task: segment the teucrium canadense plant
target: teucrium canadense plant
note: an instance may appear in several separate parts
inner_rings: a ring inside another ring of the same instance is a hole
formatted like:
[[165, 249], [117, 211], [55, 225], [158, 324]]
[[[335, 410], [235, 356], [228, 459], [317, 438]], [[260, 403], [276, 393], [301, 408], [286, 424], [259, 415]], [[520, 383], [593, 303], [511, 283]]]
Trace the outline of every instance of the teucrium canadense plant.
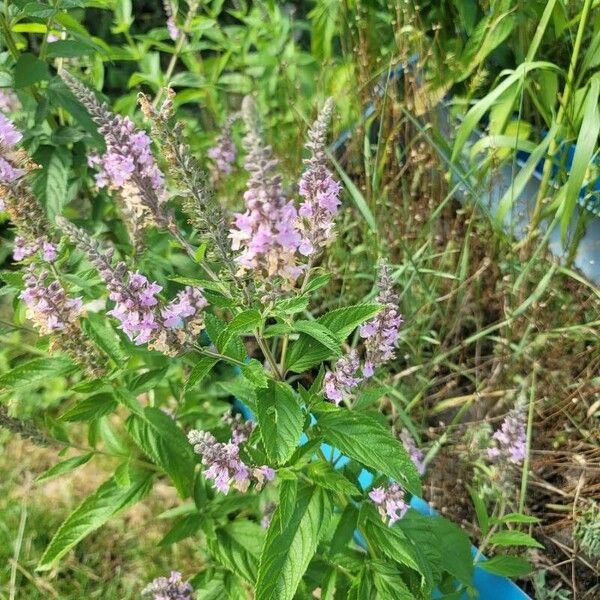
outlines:
[[[468, 538], [458, 527], [440, 517], [423, 517], [409, 507], [410, 496], [421, 494], [422, 456], [409, 436], [396, 437], [366, 399], [375, 392], [372, 380], [394, 356], [402, 322], [390, 266], [383, 260], [377, 268], [375, 302], [340, 307], [314, 317], [321, 288], [330, 280], [322, 267], [324, 254], [336, 235], [335, 219], [344, 195], [328, 166], [325, 145], [334, 102], [328, 99], [308, 133], [303, 171], [290, 181], [266, 141], [256, 105], [249, 96], [241, 104], [246, 190], [242, 199], [229, 198], [237, 213], [217, 202], [199, 157], [192, 155], [172, 114], [172, 91], [156, 109], [144, 95], [139, 98], [160, 152], [153, 155], [151, 138], [130, 120], [114, 114], [79, 80], [63, 72], [63, 79], [94, 120], [106, 144], [88, 159], [98, 187], [107, 188], [128, 228], [129, 242], [91, 232], [75, 212], [50, 222], [29, 187], [29, 171], [36, 169], [16, 147], [20, 136], [8, 119], [0, 122], [3, 207], [9, 214], [17, 235], [14, 259], [23, 262], [24, 278], [13, 277], [10, 284], [27, 306], [27, 315], [55, 357], [24, 362], [0, 377], [0, 389], [7, 391], [51, 375], [68, 377], [70, 403], [59, 418], [65, 425], [61, 445], [72, 446], [69, 428], [87, 427], [89, 445], [40, 476], [43, 480], [70, 472], [101, 454], [114, 462], [114, 474], [85, 499], [55, 532], [37, 568], [50, 569], [84, 537], [149, 494], [157, 481], [167, 477], [186, 504], [172, 514], [176, 521], [161, 543], [170, 544], [194, 535], [207, 556], [195, 573], [158, 578], [143, 590], [149, 598], [188, 598], [210, 589], [218, 597], [289, 600], [310, 597], [319, 588], [323, 598], [430, 598], [433, 590], [471, 589], [472, 563]], [[238, 115], [231, 115], [209, 154], [214, 181], [223, 196], [238, 156], [231, 133]], [[235, 396], [256, 419], [246, 422], [230, 405]], [[366, 468], [374, 478], [365, 490], [357, 476]], [[5, 415], [4, 424], [17, 432], [25, 429]]]

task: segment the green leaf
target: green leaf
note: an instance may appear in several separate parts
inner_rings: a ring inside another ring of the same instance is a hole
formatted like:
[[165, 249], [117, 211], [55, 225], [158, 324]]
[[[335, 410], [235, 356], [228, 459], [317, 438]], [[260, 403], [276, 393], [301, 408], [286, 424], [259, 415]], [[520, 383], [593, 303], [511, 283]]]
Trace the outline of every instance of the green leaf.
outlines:
[[432, 569], [442, 569], [467, 586], [472, 586], [473, 568], [470, 540], [464, 531], [449, 521], [439, 516], [424, 516], [410, 509], [407, 514], [395, 525], [427, 556], [433, 552], [433, 558], [429, 561]]
[[509, 513], [498, 519], [490, 519], [491, 523], [496, 524], [516, 523], [529, 524], [536, 524], [541, 521], [536, 517], [519, 513]]
[[86, 498], [81, 505], [71, 513], [59, 528], [47, 547], [36, 569], [42, 571], [48, 570], [70, 550], [88, 535], [103, 525], [115, 515], [138, 502], [147, 495], [151, 488], [153, 479], [152, 474], [145, 472], [139, 472], [132, 479], [131, 485], [127, 487], [122, 487], [112, 478], [103, 483], [94, 493]]
[[117, 403], [114, 397], [111, 393], [100, 393], [79, 401], [72, 407], [60, 416], [61, 420], [70, 422], [75, 421], [90, 421], [113, 412], [117, 408]]
[[504, 546], [519, 546], [543, 548], [545, 547], [532, 537], [526, 533], [513, 530], [504, 530], [506, 531], [501, 531], [494, 534], [489, 538], [489, 543], [493, 545]]
[[[211, 313], [205, 313], [205, 319], [206, 331], [211, 341], [216, 344], [227, 325], [217, 317]], [[228, 343], [226, 348], [218, 347], [219, 351], [223, 354], [234, 359], [241, 361], [245, 359], [247, 354], [244, 345], [238, 337], [232, 337]]]
[[64, 205], [69, 201], [68, 186], [69, 172], [72, 162], [72, 156], [70, 150], [63, 146], [41, 146], [34, 156], [36, 162], [42, 165], [42, 169], [34, 172], [31, 179], [32, 187], [35, 194], [45, 206], [49, 221], [54, 222], [57, 216], [61, 214]]
[[486, 507], [485, 503], [476, 491], [475, 489], [468, 485], [466, 487], [472, 500], [475, 510], [481, 533], [485, 536], [489, 530], [489, 518]]
[[255, 330], [262, 324], [262, 317], [259, 311], [255, 309], [249, 309], [237, 314], [230, 322], [229, 322], [221, 333], [216, 343], [217, 348], [221, 351], [226, 348], [234, 335]]
[[[333, 310], [319, 317], [315, 322], [323, 326], [332, 333], [339, 345], [357, 327], [377, 314], [382, 309], [380, 304], [360, 304], [352, 306]], [[286, 362], [286, 370], [300, 373], [305, 371], [319, 363], [336, 355], [332, 350], [309, 335], [302, 333], [297, 341], [291, 345]]]
[[181, 496], [186, 497], [192, 493], [195, 465], [196, 461], [191, 446], [183, 433], [172, 418], [156, 407], [146, 407], [143, 411], [143, 416], [131, 415], [126, 424], [128, 431], [141, 449], [149, 458], [169, 475]]
[[109, 321], [101, 314], [88, 312], [86, 319], [82, 319], [82, 325], [85, 332], [94, 342], [99, 348], [103, 351], [114, 361], [117, 366], [122, 367], [126, 364], [128, 357], [123, 348], [120, 340]]
[[38, 476], [35, 481], [38, 483], [44, 482], [54, 478], [72, 471], [78, 467], [87, 463], [95, 455], [92, 453], [88, 453], [82, 455], [70, 458], [55, 465]]
[[304, 418], [298, 399], [292, 388], [287, 383], [270, 380], [268, 388], [257, 391], [257, 401], [256, 406], [259, 429], [269, 460], [278, 464], [283, 464], [291, 457], [298, 445], [303, 426]]
[[53, 358], [39, 358], [20, 364], [10, 371], [0, 376], [0, 390], [6, 390], [10, 389], [15, 390], [35, 386], [47, 381], [50, 378], [55, 377], [64, 376], [73, 372], [75, 368], [71, 361], [64, 358], [55, 357]]
[[303, 295], [290, 298], [284, 299], [277, 302], [272, 311], [285, 315], [290, 315], [301, 312], [307, 309], [309, 301], [309, 296]]
[[584, 182], [585, 176], [588, 170], [598, 143], [598, 136], [600, 132], [600, 110], [598, 105], [600, 96], [600, 76], [597, 74], [591, 77], [588, 91], [583, 109], [583, 120], [579, 131], [572, 163], [566, 187], [566, 195], [562, 209], [561, 222], [561, 235], [563, 242], [566, 240], [569, 226], [577, 200]]
[[381, 598], [385, 598], [385, 600], [415, 600], [415, 597], [406, 585], [396, 566], [384, 561], [370, 561], [369, 564], [375, 586]]
[[257, 388], [267, 388], [270, 380], [265, 372], [263, 365], [255, 359], [252, 359], [240, 366], [241, 373], [251, 384]]
[[532, 572], [533, 566], [526, 560], [519, 557], [499, 555], [489, 559], [478, 562], [477, 566], [482, 569], [491, 573], [501, 576], [516, 578], [525, 576]]
[[196, 513], [196, 514], [187, 515], [181, 519], [177, 520], [170, 530], [165, 535], [158, 544], [160, 546], [167, 546], [192, 536], [198, 532], [202, 524], [204, 517]]
[[392, 433], [370, 414], [356, 411], [338, 409], [317, 413], [317, 423], [316, 428], [326, 441], [346, 455], [373, 470], [383, 474], [400, 483], [413, 494], [419, 495], [421, 490], [420, 477], [413, 463], [403, 445]]
[[338, 357], [342, 354], [336, 337], [327, 327], [316, 321], [301, 320], [294, 322], [294, 329], [299, 332], [304, 333], [317, 341], [328, 349], [334, 357]]
[[95, 49], [88, 44], [73, 40], [58, 40], [47, 45], [47, 54], [48, 58], [65, 57], [78, 57], [92, 54]]
[[14, 87], [18, 89], [26, 87], [42, 81], [48, 81], [51, 77], [50, 72], [47, 64], [30, 53], [23, 53], [18, 59], [13, 70], [14, 76]]
[[357, 495], [361, 493], [357, 486], [353, 483], [338, 470], [334, 469], [329, 463], [320, 459], [312, 462], [308, 465], [306, 475], [310, 479], [316, 484], [324, 488], [336, 493], [350, 496]]
[[331, 501], [323, 490], [317, 487], [299, 486], [297, 493], [293, 512], [285, 524], [281, 522], [280, 508], [276, 509], [268, 529], [260, 560], [255, 593], [255, 600], [292, 600], [304, 573], [317, 548], [318, 543], [328, 528], [332, 513]]
[[207, 376], [212, 369], [217, 363], [218, 359], [210, 357], [202, 357], [194, 366], [185, 384], [185, 389], [187, 390], [192, 389], [201, 383], [203, 379]]
[[256, 582], [260, 554], [266, 531], [258, 524], [245, 520], [238, 520], [228, 524], [216, 530], [215, 544], [208, 543], [211, 553], [219, 563], [252, 584]]
[[328, 284], [331, 279], [331, 274], [325, 274], [314, 278], [310, 280], [310, 282], [306, 285], [305, 289], [305, 293], [307, 294], [316, 290]]

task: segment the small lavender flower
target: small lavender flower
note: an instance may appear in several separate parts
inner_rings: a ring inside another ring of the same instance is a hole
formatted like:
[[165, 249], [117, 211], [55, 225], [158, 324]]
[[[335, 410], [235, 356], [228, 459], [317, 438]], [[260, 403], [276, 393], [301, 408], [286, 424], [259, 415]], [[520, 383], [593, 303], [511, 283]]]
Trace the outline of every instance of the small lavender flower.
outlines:
[[526, 430], [522, 413], [517, 410], [513, 410], [507, 415], [502, 424], [500, 429], [495, 432], [492, 437], [497, 443], [495, 446], [488, 448], [487, 453], [488, 458], [493, 459], [503, 459], [515, 464], [518, 464], [524, 460], [527, 452], [526, 441]]
[[425, 474], [426, 466], [423, 460], [424, 456], [422, 451], [417, 448], [414, 440], [406, 428], [401, 430], [399, 437], [405, 449], [409, 455], [419, 474], [421, 475]]
[[330, 97], [309, 132], [306, 147], [312, 156], [304, 161], [307, 168], [301, 177], [299, 184], [299, 193], [304, 200], [299, 209], [298, 213], [300, 218], [296, 225], [302, 236], [302, 240], [298, 251], [306, 257], [317, 253], [328, 243], [334, 239], [334, 218], [339, 208], [341, 187], [327, 167], [327, 159], [325, 151], [326, 136], [333, 109], [333, 101]]
[[353, 349], [350, 353], [342, 357], [337, 361], [333, 370], [326, 373], [324, 379], [324, 395], [338, 406], [344, 398], [350, 395], [350, 390], [358, 385], [364, 379], [358, 373], [360, 366], [358, 353]]
[[83, 308], [81, 298], [69, 298], [58, 281], [53, 281], [47, 286], [48, 271], [42, 271], [36, 274], [35, 265], [30, 265], [24, 275], [25, 289], [21, 292], [20, 297], [25, 303], [27, 307], [27, 315], [39, 328], [42, 334], [46, 334], [63, 330], [71, 323], [75, 321]]
[[379, 487], [375, 488], [369, 493], [369, 497], [377, 507], [383, 521], [391, 526], [397, 521], [404, 517], [409, 507], [409, 505], [404, 501], [405, 491], [403, 487], [396, 483], [392, 483], [385, 487]]
[[[25, 174], [25, 170], [14, 165], [20, 156], [14, 152], [14, 147], [22, 138], [22, 134], [15, 128], [13, 124], [4, 114], [0, 112], [0, 184], [10, 184], [14, 182]], [[5, 210], [4, 201], [0, 207], [1, 210]]]
[[182, 580], [182, 574], [176, 571], [172, 571], [169, 577], [159, 577], [153, 580], [142, 592], [142, 596], [148, 597], [152, 600], [192, 600], [193, 589], [190, 583], [184, 583]]
[[274, 276], [279, 275], [287, 286], [293, 286], [296, 280], [302, 272], [302, 268], [296, 263], [296, 251], [302, 238], [294, 226], [297, 219], [297, 212], [292, 201], [288, 201], [283, 192], [280, 176], [274, 172], [277, 166], [277, 160], [271, 157], [271, 148], [264, 145], [254, 103], [250, 97], [245, 97], [242, 107], [242, 114], [247, 130], [244, 140], [244, 145], [247, 150], [245, 165], [250, 174], [244, 198], [247, 208], [246, 212], [235, 214], [235, 226], [230, 233], [233, 250], [242, 250], [237, 259], [241, 272], [253, 271], [257, 279], [270, 282]]
[[185, 289], [178, 293], [175, 299], [169, 303], [166, 307], [161, 310], [161, 314], [163, 318], [163, 325], [168, 328], [181, 328], [185, 325], [186, 319], [196, 316], [207, 304], [201, 289], [186, 285]]
[[237, 114], [226, 119], [221, 134], [217, 137], [215, 145], [208, 150], [207, 156], [214, 161], [217, 178], [232, 172], [234, 163], [237, 155], [237, 150], [232, 138], [232, 129], [233, 123], [237, 116]]
[[58, 255], [58, 253], [56, 245], [43, 239], [37, 239], [31, 242], [26, 240], [21, 236], [16, 236], [14, 241], [13, 258], [16, 261], [20, 261], [31, 256], [40, 250], [44, 261], [50, 263], [55, 261]]
[[169, 35], [172, 41], [177, 41], [181, 33], [175, 22], [175, 17], [176, 11], [170, 1], [171, 0], [163, 0], [163, 5], [167, 18], [166, 24]]
[[378, 281], [379, 293], [375, 301], [383, 305], [383, 309], [371, 320], [360, 327], [360, 336], [365, 339], [366, 353], [365, 362], [363, 370], [364, 377], [372, 377], [375, 368], [394, 358], [394, 352], [399, 332], [399, 328], [403, 321], [397, 307], [398, 297], [393, 290], [393, 284], [390, 277], [389, 268], [386, 262], [382, 261], [379, 268]]
[[210, 432], [197, 430], [190, 431], [187, 438], [194, 448], [194, 452], [202, 456], [202, 463], [206, 468], [204, 472], [204, 477], [212, 481], [215, 489], [226, 495], [232, 486], [240, 492], [246, 492], [254, 479], [257, 491], [261, 489], [266, 481], [273, 481], [276, 472], [268, 466], [252, 467], [245, 464], [239, 455], [241, 443], [245, 443], [256, 424], [249, 422], [245, 424], [238, 418], [233, 420], [225, 418], [225, 421], [233, 426], [232, 436], [227, 443], [218, 442]]

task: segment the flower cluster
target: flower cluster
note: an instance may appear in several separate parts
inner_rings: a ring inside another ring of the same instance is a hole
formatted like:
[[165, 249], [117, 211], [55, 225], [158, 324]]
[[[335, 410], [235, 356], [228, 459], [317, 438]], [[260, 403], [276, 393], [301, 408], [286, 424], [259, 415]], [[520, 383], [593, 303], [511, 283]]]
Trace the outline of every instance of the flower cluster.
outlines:
[[333, 370], [326, 373], [324, 380], [324, 395], [338, 406], [344, 398], [351, 395], [351, 389], [372, 376], [376, 367], [394, 358], [394, 350], [402, 318], [399, 314], [397, 305], [398, 297], [394, 292], [387, 262], [381, 261], [379, 268], [378, 279], [379, 292], [376, 301], [384, 306], [381, 311], [371, 320], [361, 326], [359, 330], [361, 337], [365, 339], [365, 359], [362, 366], [357, 351], [353, 350], [338, 360]]
[[391, 526], [397, 521], [404, 517], [409, 507], [405, 500], [405, 491], [403, 487], [396, 483], [392, 483], [385, 487], [378, 487], [369, 492], [369, 496], [376, 506], [384, 522]]
[[[187, 333], [197, 334], [203, 323], [200, 312], [207, 304], [200, 289], [187, 287], [177, 295], [176, 299], [161, 309], [157, 295], [163, 288], [155, 282], [151, 282], [142, 274], [129, 270], [124, 262], [119, 262], [113, 267], [112, 262], [114, 249], [102, 250], [98, 242], [63, 218], [58, 218], [57, 222], [74, 244], [86, 253], [88, 259], [95, 267], [107, 286], [109, 297], [115, 304], [114, 308], [107, 313], [117, 319], [123, 332], [133, 341], [139, 345], [155, 340], [155, 349], [172, 354], [182, 347]], [[182, 335], [171, 334], [171, 330], [178, 330]]]
[[37, 252], [40, 251], [44, 261], [50, 263], [55, 261], [58, 255], [58, 251], [56, 245], [42, 238], [31, 241], [31, 242], [20, 236], [16, 236], [14, 242], [13, 257], [15, 261], [20, 261], [31, 256]]
[[240, 457], [240, 445], [248, 440], [248, 438], [254, 427], [253, 423], [242, 424], [241, 420], [229, 421], [233, 426], [232, 435], [227, 443], [218, 442], [210, 432], [197, 430], [189, 431], [188, 440], [194, 447], [194, 452], [202, 456], [202, 463], [206, 468], [204, 472], [205, 478], [213, 481], [213, 485], [220, 493], [227, 494], [232, 486], [240, 492], [247, 492], [253, 478], [256, 483], [256, 489], [260, 490], [266, 481], [272, 481], [275, 476], [274, 470], [267, 466], [253, 467], [246, 465]]
[[175, 300], [171, 301], [166, 307], [161, 310], [161, 314], [163, 318], [163, 325], [168, 328], [176, 328], [181, 329], [186, 323], [186, 319], [192, 318], [199, 314], [207, 304], [201, 289], [190, 286], [186, 286], [183, 290], [178, 293]]
[[421, 475], [425, 474], [426, 466], [423, 460], [423, 452], [417, 448], [414, 440], [406, 428], [401, 430], [399, 437], [405, 449], [409, 455], [419, 474]]
[[325, 374], [324, 381], [324, 392], [326, 397], [338, 405], [351, 393], [350, 390], [355, 387], [363, 381], [363, 377], [359, 376], [360, 362], [356, 349], [352, 351], [339, 359], [336, 363], [333, 371], [329, 371]]
[[496, 445], [487, 449], [487, 458], [505, 460], [514, 464], [518, 464], [524, 460], [527, 452], [526, 437], [526, 431], [523, 416], [519, 410], [513, 410], [507, 415], [502, 424], [500, 429], [493, 434], [492, 439], [496, 441]]
[[254, 101], [249, 97], [245, 97], [242, 106], [242, 115], [247, 131], [243, 141], [247, 152], [244, 165], [250, 174], [244, 198], [247, 210], [235, 215], [235, 226], [230, 233], [233, 250], [242, 250], [237, 259], [242, 271], [252, 270], [257, 278], [269, 283], [276, 274], [280, 276], [288, 286], [293, 286], [303, 269], [296, 263], [296, 251], [301, 241], [301, 236], [294, 226], [297, 219], [297, 212], [293, 203], [284, 196], [280, 177], [275, 171], [278, 163], [271, 155], [271, 148], [264, 145], [258, 121]]
[[300, 218], [296, 225], [302, 236], [302, 240], [298, 251], [306, 257], [317, 253], [329, 242], [334, 239], [334, 218], [339, 208], [341, 187], [327, 167], [327, 159], [325, 151], [325, 143], [328, 126], [333, 110], [333, 101], [330, 97], [309, 132], [306, 147], [312, 156], [304, 161], [307, 168], [301, 177], [299, 184], [299, 193], [303, 200], [298, 212]]
[[379, 291], [376, 301], [383, 305], [383, 309], [371, 320], [360, 327], [360, 336], [365, 339], [366, 354], [363, 372], [366, 377], [371, 377], [377, 367], [394, 358], [394, 350], [398, 338], [399, 328], [403, 321], [398, 311], [398, 297], [394, 291], [388, 265], [385, 261], [381, 261], [378, 276], [378, 283]]
[[217, 177], [228, 174], [233, 170], [233, 165], [237, 155], [237, 150], [232, 138], [232, 128], [234, 120], [237, 118], [237, 114], [231, 116], [226, 120], [221, 133], [218, 137], [214, 146], [209, 149], [207, 153], [208, 157], [213, 160], [216, 168]]
[[182, 574], [176, 571], [172, 571], [169, 577], [159, 577], [153, 580], [142, 592], [142, 596], [151, 598], [151, 600], [192, 600], [193, 589], [190, 583], [182, 582]]
[[21, 292], [20, 297], [25, 303], [27, 307], [27, 315], [39, 328], [43, 335], [65, 329], [68, 324], [76, 320], [81, 311], [82, 303], [80, 298], [69, 299], [58, 281], [54, 281], [46, 286], [47, 270], [36, 273], [34, 265], [30, 265], [24, 277], [25, 289]]
[[98, 101], [93, 92], [63, 69], [59, 74], [75, 96], [89, 112], [106, 144], [106, 151], [101, 155], [91, 155], [88, 161], [91, 166], [96, 166], [99, 170], [96, 176], [96, 185], [118, 191], [120, 207], [132, 238], [137, 241], [140, 231], [153, 223], [166, 228], [172, 227], [172, 217], [165, 209], [166, 193], [162, 174], [155, 162], [151, 152], [151, 140], [145, 132], [137, 130], [129, 118], [113, 114], [105, 104]]
[[47, 284], [49, 273], [44, 270], [38, 271], [35, 264], [30, 264], [26, 270], [24, 278], [25, 288], [20, 295], [27, 307], [27, 316], [38, 328], [42, 335], [53, 334], [50, 349], [68, 353], [89, 374], [96, 377], [101, 376], [104, 372], [105, 359], [83, 333], [80, 328], [78, 319], [82, 311], [82, 302], [80, 298], [69, 298], [60, 283], [55, 280]]
[[[15, 128], [13, 124], [4, 114], [0, 112], [0, 184], [11, 184], [25, 174], [25, 170], [15, 165], [15, 158], [14, 147], [22, 138], [22, 134]], [[0, 198], [0, 210], [4, 210], [4, 203]]]

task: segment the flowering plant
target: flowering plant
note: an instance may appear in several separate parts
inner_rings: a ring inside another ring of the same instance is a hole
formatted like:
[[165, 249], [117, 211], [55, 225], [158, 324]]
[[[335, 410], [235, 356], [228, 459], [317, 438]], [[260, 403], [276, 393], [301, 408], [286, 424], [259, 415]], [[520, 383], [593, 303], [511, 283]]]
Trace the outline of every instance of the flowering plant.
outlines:
[[[164, 543], [174, 543], [192, 535], [202, 541], [207, 561], [185, 577], [176, 571], [145, 586], [144, 597], [156, 598], [222, 597], [290, 600], [319, 592], [322, 598], [429, 598], [436, 588], [448, 594], [472, 590], [473, 566], [467, 534], [442, 517], [424, 517], [410, 507], [411, 496], [419, 496], [426, 462], [407, 430], [396, 436], [371, 406], [385, 390], [376, 384], [387, 362], [394, 358], [402, 324], [392, 267], [383, 259], [377, 267], [375, 300], [323, 311], [317, 307], [321, 292], [331, 279], [324, 258], [334, 239], [343, 193], [329, 166], [325, 138], [335, 104], [328, 99], [308, 133], [307, 156], [296, 187], [285, 179], [264, 132], [254, 99], [246, 97], [208, 153], [212, 177], [208, 177], [184, 140], [182, 128], [173, 118], [174, 93], [167, 89], [161, 103], [140, 95], [140, 105], [152, 131], [152, 139], [131, 120], [115, 114], [79, 79], [63, 70], [62, 79], [97, 126], [105, 147], [88, 157], [97, 188], [107, 189], [125, 226], [120, 232], [91, 231], [80, 210], [54, 219], [32, 191], [31, 181], [39, 169], [18, 146], [21, 135], [6, 117], [0, 122], [1, 198], [15, 230], [14, 260], [23, 265], [23, 277], [12, 276], [9, 289], [27, 306], [27, 318], [46, 341], [53, 358], [36, 358], [0, 376], [0, 389], [9, 392], [22, 377], [66, 375], [71, 393], [61, 421], [88, 426], [89, 448], [52, 467], [43, 477], [55, 477], [79, 467], [101, 453], [115, 459], [115, 473], [79, 505], [54, 534], [37, 568], [50, 569], [84, 537], [149, 494], [156, 482], [168, 477], [184, 503]], [[240, 118], [243, 123], [243, 165], [248, 175], [241, 209], [233, 214], [212, 192], [210, 178], [223, 196], [230, 174], [238, 169], [238, 150], [231, 136]], [[19, 432], [19, 424], [5, 414], [4, 424]], [[65, 429], [63, 444], [75, 446]]]

